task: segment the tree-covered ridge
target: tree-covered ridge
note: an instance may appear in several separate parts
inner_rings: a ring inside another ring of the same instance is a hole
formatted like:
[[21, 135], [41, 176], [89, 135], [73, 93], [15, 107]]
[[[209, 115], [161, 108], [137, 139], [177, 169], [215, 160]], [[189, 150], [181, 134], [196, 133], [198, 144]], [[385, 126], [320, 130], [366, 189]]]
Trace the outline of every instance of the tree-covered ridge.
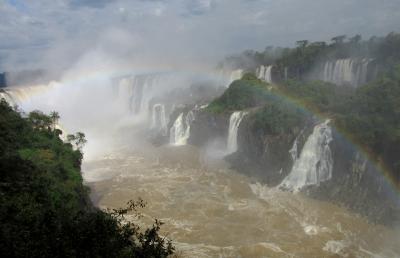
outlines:
[[246, 73], [241, 80], [234, 81], [224, 93], [223, 95], [211, 102], [207, 109], [209, 111], [215, 113], [221, 113], [254, 108], [258, 108], [253, 116], [254, 120], [254, 125], [256, 130], [261, 130], [265, 133], [274, 135], [290, 133], [295, 127], [295, 131], [298, 131], [298, 127], [305, 123], [305, 119], [306, 119], [304, 111], [292, 103], [284, 100], [277, 92], [277, 88], [257, 78], [252, 73]]
[[400, 65], [397, 65], [378, 79], [356, 89], [342, 87], [319, 81], [307, 81], [289, 80], [278, 85], [270, 86], [266, 83], [262, 82], [253, 75], [247, 74], [240, 80], [233, 82], [222, 96], [213, 101], [206, 110], [220, 113], [259, 107], [253, 114], [255, 121], [256, 130], [261, 130], [267, 134], [285, 134], [295, 127], [301, 127], [306, 116], [301, 107], [328, 118], [339, 128], [365, 149], [372, 153], [376, 161], [385, 163], [395, 178], [400, 182], [400, 163], [398, 159], [400, 152]]
[[279, 85], [277, 89], [284, 94], [298, 100], [309, 109], [314, 110], [327, 117], [331, 117], [337, 128], [348, 134], [353, 140], [373, 154], [376, 161], [385, 163], [389, 167], [397, 181], [400, 182], [400, 165], [398, 158], [400, 151], [400, 65], [398, 65], [377, 79], [356, 89], [352, 89], [347, 87], [342, 87], [318, 81], [310, 82], [288, 81]]
[[83, 186], [80, 168], [82, 159], [81, 147], [85, 143], [84, 134], [80, 133], [66, 137], [72, 142], [63, 142], [59, 136], [62, 132], [56, 128], [56, 123], [59, 117], [55, 112], [48, 116], [38, 111], [23, 116], [8, 105], [5, 101], [1, 99], [0, 106], [0, 229], [0, 257], [166, 257], [174, 251], [172, 245], [158, 234], [162, 222], [156, 221], [152, 227], [142, 230], [136, 225], [125, 222], [123, 215], [129, 212], [138, 215], [137, 209], [144, 206], [144, 201], [130, 202], [127, 209], [120, 209], [107, 212], [100, 211], [91, 205], [88, 195], [88, 188]]
[[259, 65], [274, 65], [277, 73], [283, 78], [284, 68], [287, 68], [292, 71], [288, 76], [292, 78], [302, 79], [303, 75], [309, 72], [318, 64], [330, 60], [342, 59], [349, 58], [370, 59], [379, 65], [379, 69], [380, 75], [393, 69], [394, 65], [400, 62], [400, 34], [393, 32], [384, 37], [373, 37], [364, 41], [360, 35], [356, 35], [352, 37], [348, 37], [344, 35], [333, 37], [330, 42], [319, 41], [317, 42], [311, 42], [307, 40], [300, 40], [296, 42], [296, 47], [292, 48], [273, 47], [271, 46], [266, 47], [264, 51], [247, 50], [240, 54], [228, 57], [219, 65], [223, 67], [227, 66], [236, 69], [240, 68], [249, 71], [254, 71]]
[[265, 90], [269, 85], [265, 82], [261, 80], [256, 78], [253, 74], [248, 73], [243, 76], [241, 80], [237, 80], [233, 82], [225, 92], [218, 98], [211, 102], [207, 108], [207, 110], [217, 113], [226, 112], [245, 109], [258, 106], [265, 102], [265, 100], [270, 98], [273, 96], [269, 92]]

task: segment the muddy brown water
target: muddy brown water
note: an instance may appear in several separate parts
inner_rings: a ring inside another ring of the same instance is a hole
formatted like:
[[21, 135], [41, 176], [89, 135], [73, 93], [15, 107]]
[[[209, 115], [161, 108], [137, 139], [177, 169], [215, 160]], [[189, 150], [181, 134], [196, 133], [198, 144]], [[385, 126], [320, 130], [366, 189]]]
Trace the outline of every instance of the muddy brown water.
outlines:
[[166, 147], [143, 151], [122, 150], [84, 163], [84, 178], [92, 190], [93, 201], [101, 208], [111, 208], [124, 207], [127, 201], [141, 197], [147, 202], [147, 207], [142, 210], [144, 217], [139, 221], [134, 221], [143, 225], [150, 225], [154, 218], [161, 219], [164, 223], [161, 233], [172, 239], [180, 257], [400, 257], [400, 245], [399, 234], [392, 229], [379, 225], [370, 224], [367, 220], [343, 208], [330, 203], [314, 200], [298, 194], [294, 194], [263, 186], [255, 180], [231, 170], [221, 161], [205, 165], [203, 156], [194, 147]]

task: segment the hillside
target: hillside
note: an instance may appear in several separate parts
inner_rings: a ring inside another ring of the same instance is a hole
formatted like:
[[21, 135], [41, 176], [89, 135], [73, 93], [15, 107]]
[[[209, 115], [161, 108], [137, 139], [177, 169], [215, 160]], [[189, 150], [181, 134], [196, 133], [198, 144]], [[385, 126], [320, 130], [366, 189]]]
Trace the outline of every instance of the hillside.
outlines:
[[124, 220], [124, 215], [128, 213], [140, 216], [138, 209], [144, 207], [145, 203], [141, 200], [129, 202], [127, 208], [104, 212], [92, 206], [88, 196], [89, 189], [82, 184], [81, 169], [82, 155], [81, 148], [85, 141], [83, 132], [67, 136], [70, 142], [63, 142], [59, 137], [62, 132], [56, 128], [58, 114], [54, 112], [49, 116], [37, 111], [32, 112], [27, 115], [16, 111], [1, 99], [0, 106], [0, 169], [1, 173], [0, 186], [0, 256], [5, 257], [165, 257], [173, 252], [173, 248], [170, 242], [159, 236], [158, 232], [162, 223], [156, 220], [153, 226], [147, 229], [142, 229], [135, 225]]

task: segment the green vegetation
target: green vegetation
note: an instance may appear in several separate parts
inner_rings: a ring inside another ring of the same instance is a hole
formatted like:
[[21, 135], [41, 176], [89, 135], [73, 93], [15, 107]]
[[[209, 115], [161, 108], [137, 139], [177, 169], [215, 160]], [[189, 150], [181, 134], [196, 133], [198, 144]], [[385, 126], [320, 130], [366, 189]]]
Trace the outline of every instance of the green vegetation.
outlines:
[[400, 183], [400, 164], [398, 157], [400, 150], [400, 64], [390, 69], [378, 79], [356, 89], [349, 87], [342, 87], [319, 81], [303, 81], [289, 80], [282, 84], [268, 87], [266, 83], [260, 81], [253, 75], [246, 74], [243, 78], [232, 83], [223, 95], [211, 103], [207, 109], [211, 112], [220, 113], [259, 107], [252, 115], [254, 121], [252, 130], [262, 130], [265, 134], [280, 135], [296, 131], [304, 125], [307, 116], [299, 107], [304, 107], [326, 117], [330, 117], [338, 128], [345, 132], [354, 140], [372, 153], [376, 161], [385, 163], [394, 176]]
[[215, 113], [231, 112], [236, 110], [240, 110], [258, 107], [256, 108], [263, 107], [254, 113], [254, 122], [253, 126], [258, 130], [262, 130], [265, 134], [275, 134], [290, 133], [292, 129], [300, 126], [305, 123], [306, 114], [300, 109], [291, 103], [287, 102], [277, 94], [277, 89], [265, 82], [256, 78], [253, 74], [248, 73], [244, 75], [241, 80], [234, 81], [224, 93], [223, 95], [212, 102], [207, 108], [208, 111]]
[[144, 201], [129, 202], [127, 208], [104, 212], [99, 210], [92, 206], [88, 197], [88, 188], [83, 186], [80, 169], [82, 158], [81, 148], [86, 141], [83, 132], [67, 137], [71, 142], [63, 142], [59, 136], [62, 132], [55, 127], [59, 116], [55, 111], [49, 116], [37, 111], [23, 116], [12, 108], [2, 99], [0, 105], [0, 228], [0, 257], [165, 257], [173, 253], [174, 249], [170, 242], [159, 236], [161, 222], [156, 220], [151, 228], [142, 230], [137, 225], [124, 221], [124, 214], [130, 213], [139, 216], [138, 209], [144, 206]]
[[365, 147], [374, 154], [377, 160], [385, 163], [393, 173], [399, 184], [400, 182], [400, 162], [398, 158], [400, 151], [400, 65], [397, 65], [391, 72], [377, 80], [357, 89], [352, 99], [343, 105], [346, 112], [341, 112], [336, 121], [338, 126], [351, 134], [354, 139]]
[[238, 110], [259, 106], [260, 104], [264, 103], [266, 99], [273, 97], [267, 90], [268, 84], [258, 79], [252, 74], [248, 73], [243, 76], [241, 80], [237, 80], [232, 83], [222, 96], [210, 103], [210, 104], [206, 109], [211, 112], [216, 113], [228, 112]]
[[306, 115], [303, 110], [295, 107], [291, 104], [280, 101], [275, 101], [266, 104], [259, 110], [254, 114], [254, 128], [261, 130], [266, 134], [275, 135], [280, 135], [289, 134], [293, 132], [293, 131], [297, 131], [304, 126], [305, 122]]
[[[400, 34], [393, 32], [384, 37], [373, 37], [364, 41], [359, 34], [349, 38], [344, 35], [333, 37], [330, 42], [310, 42], [306, 40], [298, 40], [295, 48], [280, 48], [268, 47], [262, 52], [248, 50], [238, 55], [226, 58], [220, 65], [251, 71], [255, 71], [260, 65], [274, 65], [273, 74], [276, 83], [268, 95], [288, 96], [294, 102], [326, 117], [330, 117], [337, 127], [370, 152], [377, 161], [385, 164], [400, 184], [400, 162], [398, 158], [400, 151]], [[231, 84], [225, 94], [211, 104], [209, 110], [217, 113], [254, 107], [263, 107], [254, 114], [256, 121], [255, 125], [260, 129], [270, 133], [285, 132], [302, 114], [287, 104], [285, 99], [265, 97], [268, 93], [265, 86], [253, 90], [252, 86], [262, 84], [254, 78], [250, 80], [244, 78]], [[336, 60], [345, 58], [369, 59], [373, 68], [369, 73], [370, 82], [355, 89], [350, 87], [342, 87], [319, 81], [312, 81], [314, 69], [319, 67], [328, 60]]]
[[276, 87], [277, 93], [287, 96], [291, 96], [293, 100], [299, 102], [299, 104], [306, 107], [319, 112], [320, 113], [324, 113], [329, 116], [339, 112], [346, 112], [344, 103], [349, 102], [354, 95], [355, 91], [352, 87], [339, 87], [333, 84], [321, 81], [310, 81], [306, 82], [295, 80], [288, 80]]
[[285, 48], [268, 46], [262, 51], [247, 50], [240, 54], [228, 57], [220, 64], [220, 68], [224, 66], [243, 69], [249, 71], [253, 71], [261, 65], [274, 65], [274, 75], [280, 78], [284, 78], [284, 69], [288, 68], [288, 76], [292, 79], [304, 79], [312, 70], [317, 65], [328, 60], [342, 59], [347, 58], [373, 59], [378, 68], [378, 76], [383, 76], [386, 72], [390, 72], [396, 64], [400, 62], [400, 34], [392, 32], [385, 37], [372, 37], [367, 40], [363, 40], [359, 34], [348, 38], [344, 35], [340, 35], [332, 38], [330, 43], [321, 41], [315, 42], [310, 42], [307, 40], [300, 40], [296, 42], [296, 47], [292, 48]]
[[356, 89], [332, 85], [318, 81], [310, 82], [288, 81], [278, 87], [278, 91], [296, 100], [310, 109], [316, 111], [324, 116], [334, 118], [335, 125], [350, 136], [354, 140], [372, 153], [375, 159], [386, 164], [392, 172], [393, 176], [400, 182], [400, 163], [397, 156], [400, 152], [400, 64], [390, 69], [382, 76], [378, 79]]

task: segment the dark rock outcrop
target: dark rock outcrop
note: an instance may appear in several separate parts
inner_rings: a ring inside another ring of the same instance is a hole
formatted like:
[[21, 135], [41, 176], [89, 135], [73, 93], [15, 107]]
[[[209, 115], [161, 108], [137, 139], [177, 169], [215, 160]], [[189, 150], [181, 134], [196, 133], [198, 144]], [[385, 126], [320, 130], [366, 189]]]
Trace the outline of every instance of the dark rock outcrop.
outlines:
[[238, 136], [238, 151], [226, 158], [238, 172], [239, 171], [246, 174], [257, 177], [269, 186], [277, 186], [289, 173], [293, 164], [293, 158], [290, 151], [297, 137], [298, 147], [300, 150], [311, 131], [313, 123], [310, 117], [305, 128], [297, 127], [292, 129], [290, 133], [274, 135], [275, 134], [267, 134], [258, 128], [255, 124], [254, 118], [251, 113], [245, 117], [239, 127]]
[[212, 141], [217, 138], [222, 138], [226, 140], [229, 126], [229, 113], [218, 114], [212, 113], [205, 109], [201, 109], [195, 113], [195, 118], [191, 126], [190, 137], [187, 143], [197, 146], [205, 146], [208, 142]]
[[[332, 129], [333, 139], [330, 145], [333, 160], [332, 175], [331, 179], [316, 185], [303, 188], [302, 192], [312, 198], [334, 202], [367, 217], [374, 222], [390, 225], [400, 223], [400, 204], [395, 192], [390, 187], [388, 181], [372, 162], [351, 143], [335, 130]], [[304, 144], [318, 122], [316, 118], [310, 117], [303, 127], [293, 128], [292, 132], [287, 134], [269, 135], [260, 130], [255, 125], [251, 111], [241, 122], [238, 132], [238, 151], [226, 157], [234, 169], [244, 174], [254, 177], [272, 187], [279, 185], [290, 172], [294, 162], [291, 150], [297, 138], [297, 159], [300, 154]], [[217, 137], [226, 139], [229, 125], [229, 114], [214, 114], [204, 110], [196, 113], [196, 118], [192, 125], [191, 136], [188, 143], [199, 146], [203, 146]]]
[[331, 148], [334, 162], [331, 180], [322, 183], [318, 186], [310, 187], [303, 191], [312, 197], [319, 199], [333, 201], [367, 217], [372, 221], [380, 223], [392, 225], [400, 223], [400, 200], [381, 170], [374, 165], [369, 159], [344, 137], [334, 130], [333, 133], [333, 140], [331, 144]]

